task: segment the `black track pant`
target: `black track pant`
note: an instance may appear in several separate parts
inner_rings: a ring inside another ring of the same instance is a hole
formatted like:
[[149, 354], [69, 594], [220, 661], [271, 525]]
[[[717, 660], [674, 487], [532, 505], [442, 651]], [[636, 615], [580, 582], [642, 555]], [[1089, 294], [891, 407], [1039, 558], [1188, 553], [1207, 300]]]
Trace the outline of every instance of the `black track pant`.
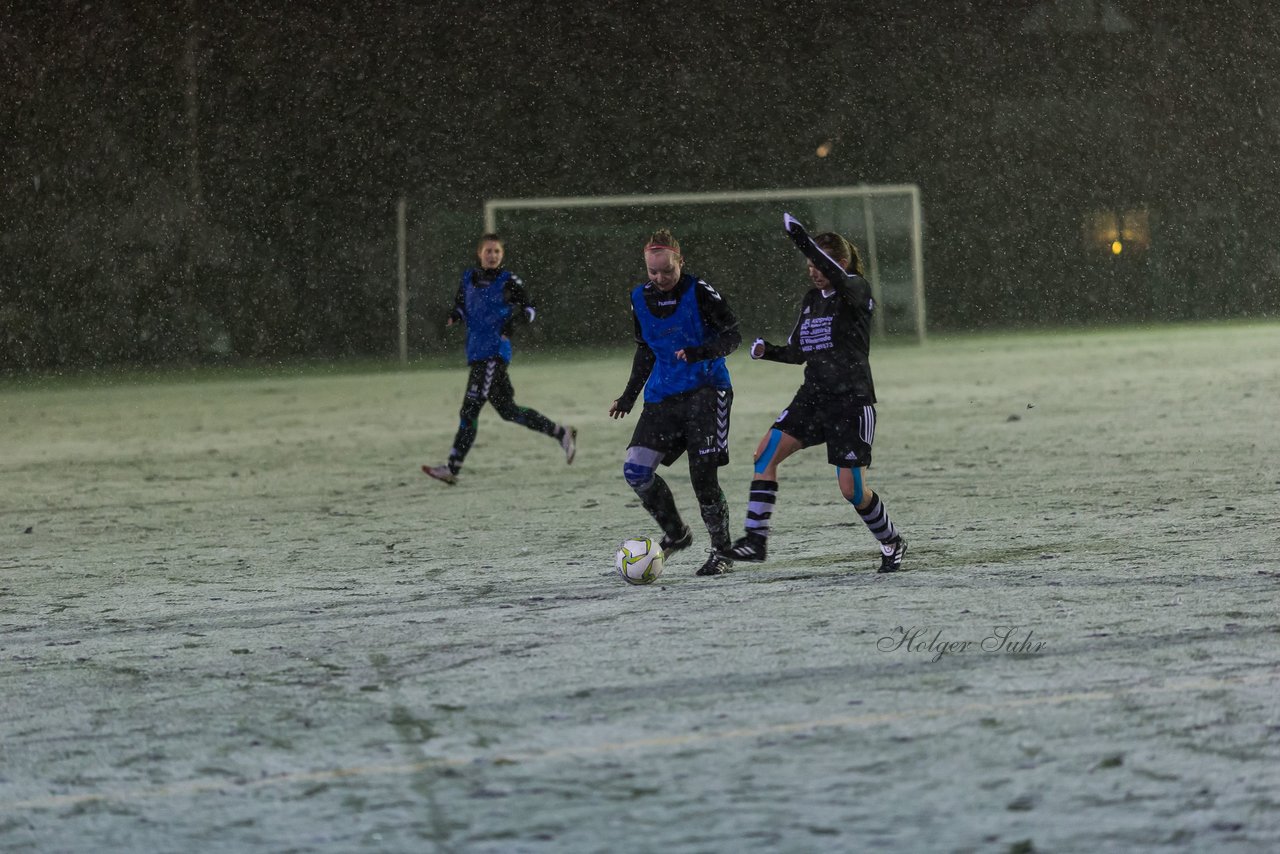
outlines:
[[471, 364], [467, 390], [460, 413], [460, 423], [449, 458], [449, 467], [456, 472], [474, 443], [478, 430], [478, 420], [480, 412], [486, 402], [490, 403], [502, 419], [522, 425], [537, 432], [556, 438], [558, 433], [557, 425], [538, 411], [517, 405], [514, 399], [514, 390], [508, 374], [507, 364], [498, 356], [488, 360]]

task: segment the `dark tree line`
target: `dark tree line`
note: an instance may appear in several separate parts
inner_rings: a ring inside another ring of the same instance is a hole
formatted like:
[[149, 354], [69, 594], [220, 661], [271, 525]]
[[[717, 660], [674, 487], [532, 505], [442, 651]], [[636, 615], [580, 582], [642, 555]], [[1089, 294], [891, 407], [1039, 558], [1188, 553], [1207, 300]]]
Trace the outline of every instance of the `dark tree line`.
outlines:
[[[81, 365], [394, 353], [395, 202], [405, 194], [413, 210], [412, 327], [415, 353], [442, 346], [434, 321], [479, 230], [481, 201], [487, 197], [656, 192], [913, 182], [924, 189], [929, 316], [935, 329], [1258, 315], [1280, 310], [1280, 200], [1280, 13], [1264, 3], [1217, 3], [1212, 16], [1192, 2], [1039, 3], [1028, 0], [942, 4], [816, 2], [747, 8], [731, 2], [622, 4], [331, 2], [155, 5], [111, 0], [95, 4], [52, 2], [9, 12], [0, 21], [0, 369], [11, 371]], [[1145, 210], [1151, 245], [1116, 257], [1088, 244], [1082, 223], [1097, 210]], [[591, 342], [617, 339], [612, 308], [595, 304], [564, 328]], [[542, 341], [556, 340], [556, 319], [548, 316]], [[813, 155], [823, 141], [833, 142], [830, 157]]]

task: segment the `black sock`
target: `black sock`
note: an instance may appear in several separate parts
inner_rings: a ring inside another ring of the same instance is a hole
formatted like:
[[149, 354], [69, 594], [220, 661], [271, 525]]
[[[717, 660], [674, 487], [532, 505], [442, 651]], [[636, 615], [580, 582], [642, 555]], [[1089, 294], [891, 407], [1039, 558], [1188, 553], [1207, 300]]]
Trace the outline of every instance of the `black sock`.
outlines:
[[661, 477], [655, 474], [643, 491], [637, 487], [636, 491], [641, 499], [642, 504], [669, 538], [676, 539], [682, 535], [685, 527], [675, 504], [674, 497], [669, 487]]
[[478, 417], [474, 416], [469, 417], [464, 413], [448, 457], [448, 467], [452, 473], [457, 474], [465, 458], [472, 446], [478, 434]]
[[728, 549], [732, 543], [729, 534], [729, 513], [727, 503], [722, 496], [717, 503], [700, 504], [701, 515], [710, 537], [712, 548], [721, 551]]

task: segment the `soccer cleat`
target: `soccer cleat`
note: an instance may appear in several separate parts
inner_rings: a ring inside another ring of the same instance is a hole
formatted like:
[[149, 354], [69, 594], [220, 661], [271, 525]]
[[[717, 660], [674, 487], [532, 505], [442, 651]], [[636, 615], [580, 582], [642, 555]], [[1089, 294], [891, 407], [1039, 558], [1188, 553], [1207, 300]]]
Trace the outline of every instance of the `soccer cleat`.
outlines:
[[567, 464], [572, 464], [576, 455], [576, 442], [577, 428], [565, 426], [563, 429], [563, 434], [560, 440], [561, 445], [565, 453]]
[[691, 529], [686, 525], [681, 534], [674, 539], [666, 535], [661, 539], [660, 544], [663, 553], [664, 559], [678, 551], [688, 548], [693, 543], [693, 535]]
[[429, 466], [424, 464], [421, 468], [426, 475], [451, 485], [456, 484], [457, 480], [457, 476], [447, 465]]
[[720, 554], [732, 561], [761, 562], [765, 561], [767, 552], [767, 539], [758, 534], [748, 533]]
[[877, 572], [882, 573], [896, 572], [901, 569], [902, 560], [907, 548], [907, 541], [899, 536], [885, 545], [892, 546], [892, 551], [887, 553], [882, 552], [882, 562]]
[[709, 556], [705, 563], [696, 572], [696, 576], [714, 576], [727, 574], [731, 569], [733, 564], [732, 560], [714, 550], [709, 550]]

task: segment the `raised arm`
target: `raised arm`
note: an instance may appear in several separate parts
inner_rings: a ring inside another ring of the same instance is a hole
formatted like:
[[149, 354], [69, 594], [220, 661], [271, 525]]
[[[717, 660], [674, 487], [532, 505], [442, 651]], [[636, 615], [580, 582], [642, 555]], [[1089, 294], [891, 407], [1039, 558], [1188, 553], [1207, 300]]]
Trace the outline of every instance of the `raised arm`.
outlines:
[[788, 235], [805, 256], [827, 279], [833, 288], [839, 288], [845, 284], [849, 275], [848, 271], [819, 247], [808, 234], [802, 224], [788, 213], [784, 213], [784, 227]]

